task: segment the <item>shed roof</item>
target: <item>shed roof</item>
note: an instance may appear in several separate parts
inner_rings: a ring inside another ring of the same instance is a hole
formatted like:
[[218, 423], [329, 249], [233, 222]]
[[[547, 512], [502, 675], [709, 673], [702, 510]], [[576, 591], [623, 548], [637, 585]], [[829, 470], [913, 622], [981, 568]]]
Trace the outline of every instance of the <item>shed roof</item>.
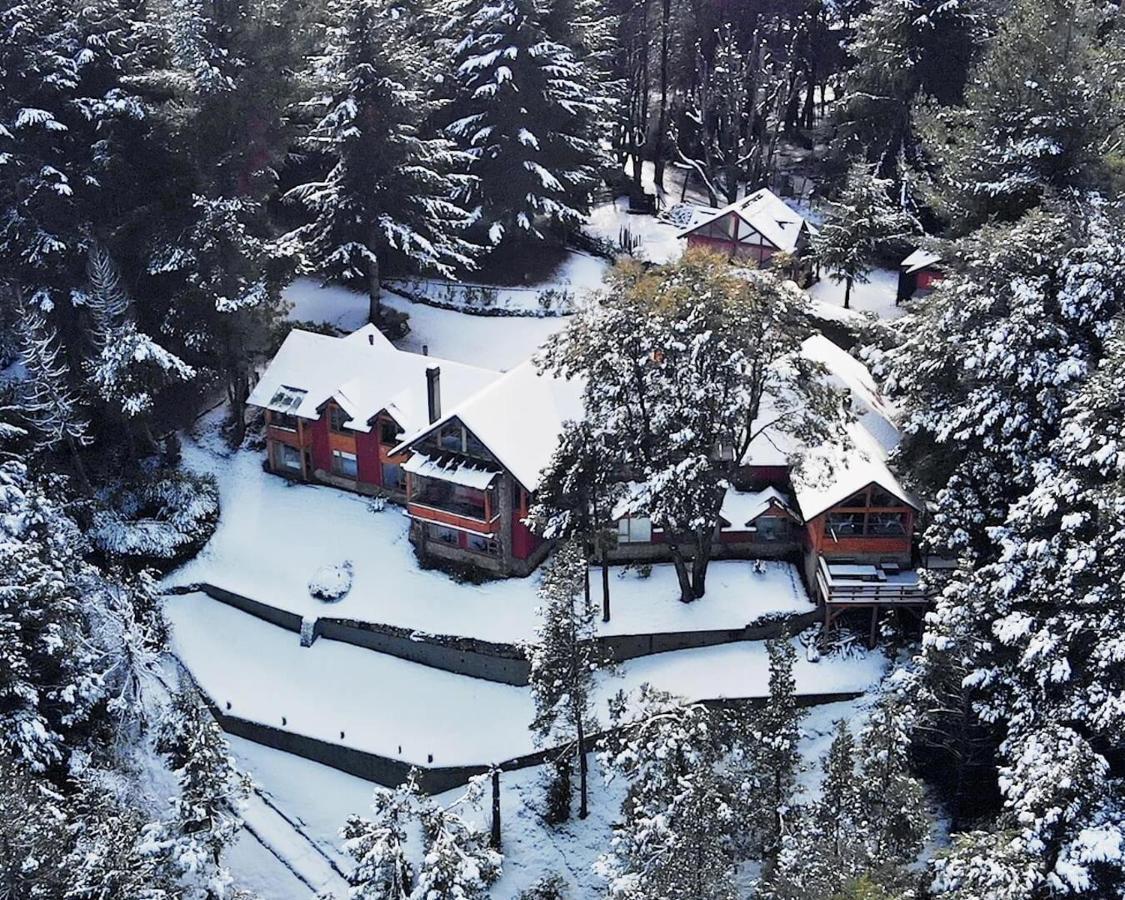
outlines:
[[922, 248], [918, 248], [901, 261], [900, 266], [907, 274], [911, 274], [940, 262], [942, 257], [932, 251]]

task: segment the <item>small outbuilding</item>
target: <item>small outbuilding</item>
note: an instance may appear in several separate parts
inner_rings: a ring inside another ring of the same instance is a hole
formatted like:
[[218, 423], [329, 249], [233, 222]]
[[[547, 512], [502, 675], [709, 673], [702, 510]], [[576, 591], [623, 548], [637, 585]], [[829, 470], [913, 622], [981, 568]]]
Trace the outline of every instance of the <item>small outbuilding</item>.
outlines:
[[917, 296], [926, 296], [944, 277], [944, 271], [941, 265], [941, 257], [932, 251], [922, 248], [918, 248], [905, 258], [900, 265], [896, 305]]

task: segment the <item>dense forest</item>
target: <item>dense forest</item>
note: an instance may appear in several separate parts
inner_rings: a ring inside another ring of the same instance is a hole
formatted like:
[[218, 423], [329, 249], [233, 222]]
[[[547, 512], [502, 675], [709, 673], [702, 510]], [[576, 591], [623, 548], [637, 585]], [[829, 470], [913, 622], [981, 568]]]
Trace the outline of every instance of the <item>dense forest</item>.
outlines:
[[[747, 717], [645, 697], [653, 714], [605, 741], [603, 763], [630, 786], [601, 868], [608, 896], [627, 898], [1125, 898], [1125, 169], [1125, 15], [1113, 0], [66, 0], [0, 0], [0, 654], [0, 898], [246, 898], [223, 862], [247, 787], [189, 676], [168, 660], [158, 577], [202, 547], [221, 513], [214, 480], [180, 465], [180, 435], [202, 412], [224, 405], [228, 446], [242, 446], [262, 424], [245, 404], [261, 367], [291, 328], [283, 289], [299, 275], [341, 283], [367, 296], [370, 320], [394, 339], [410, 328], [407, 316], [380, 303], [384, 280], [414, 274], [521, 284], [569, 245], [618, 254], [582, 231], [593, 204], [623, 194], [638, 208], [673, 206], [691, 191], [719, 208], [762, 186], [824, 210], [813, 252], [823, 275], [853, 284], [920, 244], [942, 254], [949, 277], [896, 328], [873, 322], [856, 337], [857, 351], [903, 409], [906, 438], [894, 465], [928, 503], [925, 547], [956, 564], [930, 574], [937, 598], [920, 635], [892, 634], [896, 663], [861, 734], [842, 723], [825, 760], [825, 790], [814, 802], [801, 799], [789, 644], [771, 644], [770, 704]], [[486, 897], [500, 858], [455, 815], [407, 785], [377, 800], [375, 818], [340, 823], [356, 865], [353, 897]], [[614, 379], [602, 362], [636, 335], [636, 304], [655, 310], [647, 336], [691, 333], [720, 369], [746, 325], [649, 279], [633, 260], [616, 269], [606, 308], [582, 312], [549, 350], [557, 369]], [[543, 582], [543, 646], [531, 658], [542, 733], [583, 727], [587, 714], [582, 675], [560, 661], [581, 653], [583, 627], [553, 606], [581, 590], [585, 561], [568, 550], [553, 558]], [[416, 817], [429, 845], [413, 864], [405, 831]], [[565, 765], [551, 789], [566, 818], [572, 773]], [[796, 317], [779, 282], [760, 288], [774, 308]], [[688, 272], [708, 295], [727, 273]], [[568, 896], [560, 878], [544, 880], [534, 897]], [[747, 859], [760, 867], [751, 887], [734, 876]], [[594, 485], [600, 472], [558, 473]]]

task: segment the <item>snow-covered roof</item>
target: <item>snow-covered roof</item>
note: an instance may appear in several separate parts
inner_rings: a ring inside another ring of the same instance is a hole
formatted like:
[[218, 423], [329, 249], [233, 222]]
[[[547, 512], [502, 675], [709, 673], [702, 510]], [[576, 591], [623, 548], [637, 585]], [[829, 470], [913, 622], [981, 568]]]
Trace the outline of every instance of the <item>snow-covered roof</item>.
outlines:
[[933, 265], [941, 261], [941, 256], [924, 248], [918, 248], [910, 254], [900, 263], [900, 267], [904, 269], [907, 274], [911, 274], [915, 272]]
[[803, 228], [815, 233], [811, 225], [796, 211], [770, 190], [763, 188], [735, 202], [695, 221], [678, 235], [684, 237], [733, 213], [743, 220], [769, 242], [782, 251], [794, 251]]
[[[876, 483], [908, 505], [921, 509], [921, 503], [903, 487], [887, 464], [888, 455], [897, 447], [900, 437], [893, 406], [881, 395], [873, 378], [865, 365], [822, 335], [815, 335], [802, 342], [801, 355], [824, 366], [829, 383], [847, 393], [856, 420], [847, 427], [846, 441], [809, 447], [793, 436], [776, 429], [765, 429], [752, 443], [743, 463], [755, 466], [783, 465], [801, 459], [791, 476], [800, 513], [806, 520], [813, 518], [872, 483]], [[768, 421], [777, 414], [766, 397], [759, 415], [760, 421]]]
[[435, 459], [421, 453], [414, 453], [402, 466], [403, 471], [425, 477], [433, 478], [480, 490], [486, 489], [500, 473], [498, 471], [474, 465], [459, 459]]
[[855, 422], [848, 427], [848, 440], [846, 446], [825, 445], [809, 449], [803, 458], [801, 466], [792, 474], [792, 482], [802, 516], [807, 520], [812, 519], [874, 483], [906, 504], [918, 510], [922, 508], [922, 503], [902, 485], [887, 464], [886, 452], [862, 424]]
[[500, 373], [443, 359], [397, 350], [374, 326], [368, 325], [342, 338], [293, 329], [267, 367], [248, 399], [249, 404], [310, 419], [318, 419], [320, 406], [332, 398], [351, 416], [346, 427], [368, 432], [370, 420], [385, 408], [406, 432], [423, 427], [428, 419], [426, 369], [439, 367], [442, 406], [453, 407], [499, 377]]
[[438, 421], [411, 434], [401, 442], [400, 447], [411, 445], [442, 424], [454, 419], [459, 420], [527, 490], [534, 491], [559, 442], [565, 422], [581, 420], [582, 415], [581, 384], [538, 371], [533, 361], [529, 359], [512, 369], [460, 404], [451, 407]]
[[730, 487], [726, 490], [719, 516], [728, 524], [722, 530], [738, 531], [743, 530], [775, 504], [788, 512], [792, 513], [791, 502], [786, 496], [775, 488], [769, 487], [757, 492], [743, 492]]

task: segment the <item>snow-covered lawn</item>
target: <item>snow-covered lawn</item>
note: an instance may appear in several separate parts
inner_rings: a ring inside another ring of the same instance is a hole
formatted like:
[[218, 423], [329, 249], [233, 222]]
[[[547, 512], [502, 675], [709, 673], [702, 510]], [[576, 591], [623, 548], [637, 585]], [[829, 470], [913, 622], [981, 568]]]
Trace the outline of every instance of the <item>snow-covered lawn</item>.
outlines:
[[[869, 273], [869, 282], [862, 284], [853, 284], [850, 300], [850, 312], [854, 314], [869, 312], [884, 320], [891, 320], [899, 318], [908, 312], [906, 306], [895, 306], [898, 282], [898, 271], [886, 269], [876, 269]], [[845, 283], [833, 281], [827, 272], [822, 272], [822, 278], [809, 288], [808, 292], [819, 312], [827, 318], [847, 317], [849, 312], [843, 306]]]
[[676, 236], [681, 228], [648, 215], [636, 215], [628, 213], [628, 198], [619, 196], [614, 202], [601, 204], [592, 209], [585, 229], [588, 233], [618, 247], [625, 228], [639, 245], [634, 252], [637, 257], [650, 262], [661, 264], [677, 259], [683, 252], [684, 241]]
[[[497, 900], [511, 900], [545, 874], [558, 873], [566, 879], [574, 898], [600, 896], [605, 884], [592, 872], [593, 863], [608, 845], [613, 821], [618, 815], [625, 785], [620, 779], [605, 786], [595, 757], [591, 757], [590, 817], [583, 822], [576, 819], [553, 828], [542, 823], [545, 772], [541, 766], [503, 774], [501, 781], [501, 809], [504, 875], [490, 893]], [[231, 750], [239, 766], [253, 777], [273, 803], [295, 822], [302, 833], [347, 872], [352, 864], [342, 851], [337, 831], [350, 814], [368, 814], [373, 788], [368, 782], [295, 756], [231, 736]], [[822, 776], [818, 762], [830, 743], [835, 720], [846, 719], [856, 733], [869, 701], [867, 697], [812, 708], [802, 723], [801, 753], [807, 769], [801, 779], [808, 800], [818, 794]], [[254, 887], [271, 900], [312, 900], [309, 892], [280, 865], [252, 847], [242, 851], [242, 840], [227, 858], [239, 883]], [[462, 812], [485, 829], [489, 824], [487, 797], [482, 809]], [[302, 858], [306, 853], [301, 835], [286, 841], [276, 840], [274, 847], [294, 846]], [[461, 792], [455, 789], [439, 799], [451, 803]]]
[[[397, 346], [419, 353], [425, 345], [431, 355], [497, 370], [506, 370], [525, 360], [552, 334], [566, 326], [566, 317], [483, 317], [416, 303], [384, 290], [383, 301], [389, 307], [409, 314], [411, 331]], [[366, 296], [337, 285], [323, 286], [316, 280], [300, 277], [286, 288], [284, 296], [292, 305], [289, 315], [291, 320], [330, 324], [344, 331], [354, 331], [367, 322], [368, 302]]]
[[[390, 289], [412, 297], [421, 296], [441, 305], [481, 310], [487, 296], [487, 310], [502, 310], [534, 316], [553, 315], [570, 312], [592, 292], [599, 289], [610, 264], [607, 260], [584, 252], [571, 250], [567, 252], [561, 263], [542, 281], [528, 285], [512, 286], [498, 286], [469, 280], [465, 282], [426, 277], [410, 277], [389, 280]], [[555, 292], [549, 307], [544, 307], [540, 301], [546, 291]], [[564, 293], [570, 296], [564, 305], [561, 297]]]
[[[262, 454], [245, 451], [226, 456], [221, 449], [187, 440], [183, 449], [185, 462], [196, 471], [213, 473], [218, 480], [222, 511], [216, 532], [200, 554], [167, 577], [167, 586], [206, 582], [306, 618], [331, 617], [386, 624], [430, 633], [471, 637], [498, 642], [530, 640], [536, 621], [538, 575], [474, 585], [456, 583], [442, 572], [421, 570], [407, 537], [408, 521], [399, 507], [389, 505], [375, 513], [368, 499], [330, 487], [293, 484], [261, 470]], [[740, 628], [766, 615], [807, 612], [812, 607], [792, 565], [772, 562], [758, 575], [747, 561], [719, 561], [710, 565], [707, 596], [691, 604], [681, 604], [671, 565], [655, 565], [649, 578], [616, 567], [611, 580], [611, 622], [600, 625], [603, 635]], [[344, 598], [330, 604], [310, 596], [309, 582], [321, 569], [349, 561], [352, 566], [352, 586]], [[594, 595], [600, 604], [600, 578], [594, 577]]]
[[[296, 635], [198, 593], [167, 598], [164, 610], [172, 627], [172, 646], [212, 701], [235, 716], [299, 734], [420, 765], [447, 766], [486, 764], [524, 755], [537, 746], [528, 728], [534, 712], [530, 689], [503, 685], [446, 672], [323, 638], [310, 647], [301, 647]], [[644, 682], [689, 700], [766, 696], [768, 692], [768, 659], [764, 642], [741, 643], [665, 653], [623, 663], [615, 674], [600, 677], [597, 704], [603, 722], [608, 722], [608, 702], [620, 689], [630, 693]], [[795, 669], [798, 694], [865, 691], [884, 674], [885, 657], [874, 653], [856, 659], [828, 659], [813, 663], [800, 656]]]

